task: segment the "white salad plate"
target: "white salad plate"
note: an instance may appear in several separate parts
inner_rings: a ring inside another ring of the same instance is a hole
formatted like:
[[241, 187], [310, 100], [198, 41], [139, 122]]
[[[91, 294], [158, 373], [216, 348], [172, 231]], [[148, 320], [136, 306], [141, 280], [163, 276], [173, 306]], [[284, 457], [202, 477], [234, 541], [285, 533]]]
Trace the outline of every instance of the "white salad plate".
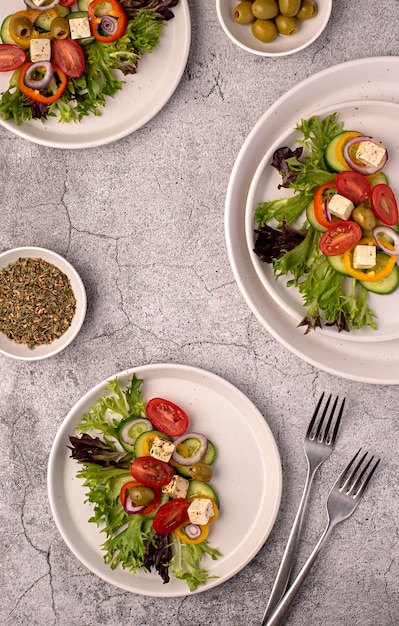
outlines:
[[[319, 329], [304, 335], [304, 327], [298, 328], [295, 317], [273, 297], [260, 278], [247, 242], [246, 220], [248, 195], [259, 167], [267, 152], [283, 138], [287, 138], [300, 121], [320, 112], [353, 106], [354, 101], [358, 101], [359, 123], [366, 110], [361, 103], [371, 103], [365, 119], [377, 102], [381, 102], [381, 121], [377, 124], [375, 112], [371, 116], [371, 121], [381, 135], [388, 137], [392, 152], [391, 158], [396, 160], [395, 152], [399, 150], [399, 136], [391, 134], [392, 108], [385, 103], [399, 103], [399, 84], [395, 77], [399, 76], [399, 57], [375, 57], [346, 62], [326, 69], [301, 82], [275, 102], [264, 114], [251, 131], [240, 150], [232, 171], [227, 191], [225, 210], [225, 227], [226, 241], [231, 267], [240, 290], [249, 307], [266, 330], [285, 347], [302, 359], [320, 369], [344, 378], [375, 384], [399, 384], [399, 339], [384, 336], [384, 330], [375, 341], [345, 338]], [[388, 308], [397, 295], [385, 297], [381, 306]], [[389, 182], [396, 187], [395, 177]], [[278, 191], [269, 198], [279, 197]], [[389, 118], [384, 118], [389, 108]], [[382, 315], [379, 301], [378, 312]]]
[[[299, 146], [295, 140], [303, 136], [292, 128], [282, 134], [267, 151], [260, 163], [252, 180], [248, 194], [245, 219], [246, 237], [249, 253], [256, 272], [264, 287], [282, 309], [292, 316], [295, 324], [300, 323], [304, 316], [301, 296], [296, 288], [285, 286], [289, 278], [283, 277], [276, 280], [271, 265], [261, 261], [253, 251], [256, 237], [254, 230], [257, 226], [254, 220], [254, 213], [258, 203], [294, 195], [286, 189], [277, 189], [282, 177], [271, 164], [275, 150], [285, 145], [293, 149]], [[387, 148], [389, 157], [384, 172], [387, 176], [396, 195], [399, 199], [399, 181], [396, 173], [399, 169], [399, 103], [375, 101], [355, 101], [346, 103], [331, 105], [324, 109], [318, 110], [317, 114], [322, 118], [335, 112], [339, 114], [339, 121], [343, 121], [345, 130], [357, 130], [362, 133], [379, 139]], [[368, 327], [354, 331], [338, 333], [340, 340], [365, 342], [386, 341], [399, 338], [399, 290], [389, 296], [383, 296], [372, 293], [368, 293], [368, 305], [377, 315], [378, 332]], [[322, 333], [336, 338], [339, 330], [335, 327], [324, 327]]]
[[[182, 407], [189, 416], [190, 430], [204, 433], [216, 445], [217, 453], [212, 481], [220, 499], [220, 516], [208, 535], [208, 542], [223, 554], [214, 562], [207, 556], [202, 562], [212, 577], [193, 593], [199, 593], [218, 586], [236, 574], [258, 553], [272, 530], [280, 506], [282, 483], [280, 456], [273, 436], [263, 416], [243, 393], [223, 379], [207, 371], [182, 365], [168, 364], [156, 364], [142, 366], [116, 374], [122, 386], [126, 386], [134, 374], [143, 381], [142, 391], [145, 401], [156, 396], [169, 399]], [[92, 572], [107, 582], [127, 591], [154, 597], [177, 597], [191, 594], [185, 581], [175, 579], [171, 573], [169, 584], [164, 584], [158, 574], [141, 571], [133, 574], [119, 567], [114, 570], [104, 563], [101, 545], [106, 539], [95, 524], [88, 521], [92, 513], [91, 505], [85, 502], [86, 489], [76, 475], [80, 465], [70, 457], [69, 436], [73, 434], [84, 412], [88, 411], [105, 392], [107, 380], [100, 383], [83, 396], [67, 415], [54, 440], [48, 463], [48, 493], [54, 520], [62, 537], [75, 556]]]
[[[143, 126], [159, 112], [172, 96], [180, 81], [187, 62], [191, 40], [191, 22], [187, 0], [179, 0], [178, 5], [173, 8], [174, 18], [165, 22], [158, 46], [150, 53], [145, 53], [139, 61], [136, 74], [127, 76], [117, 71], [118, 78], [126, 83], [113, 97], [106, 97], [106, 106], [99, 108], [100, 116], [90, 115], [75, 123], [61, 123], [55, 118], [50, 118], [44, 123], [39, 120], [31, 120], [18, 126], [12, 121], [4, 121], [0, 116], [0, 124], [11, 132], [34, 143], [56, 148], [69, 149], [80, 149], [104, 145], [125, 137]], [[3, 0], [0, 4], [0, 25], [4, 18], [17, 10], [24, 10], [24, 0]], [[0, 93], [7, 90], [12, 72], [2, 72], [0, 76]]]

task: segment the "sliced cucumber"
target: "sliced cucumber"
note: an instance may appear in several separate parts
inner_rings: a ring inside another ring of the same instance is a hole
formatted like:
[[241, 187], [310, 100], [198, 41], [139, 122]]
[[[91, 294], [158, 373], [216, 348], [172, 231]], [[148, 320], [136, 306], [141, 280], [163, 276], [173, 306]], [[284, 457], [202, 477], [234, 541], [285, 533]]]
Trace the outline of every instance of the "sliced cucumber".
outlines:
[[374, 176], [369, 177], [369, 181], [372, 188], [378, 184], [389, 184], [387, 176], [382, 172], [380, 172]]
[[65, 16], [68, 20], [80, 18], [88, 17], [88, 12], [86, 11], [79, 11], [81, 10], [77, 11], [70, 12]]
[[115, 477], [110, 480], [110, 495], [115, 501], [118, 497], [121, 489], [124, 484], [133, 480], [130, 472], [125, 472]]
[[[382, 295], [387, 295], [394, 292], [398, 288], [399, 284], [399, 269], [396, 263], [388, 276], [378, 281], [373, 282], [367, 281], [359, 281], [362, 286], [367, 290], [374, 293]], [[383, 266], [385, 264], [387, 257], [386, 253], [378, 252], [377, 255], [377, 261], [376, 268]]]
[[337, 272], [343, 275], [348, 275], [346, 271], [345, 270], [343, 258], [343, 254], [338, 254], [340, 255], [326, 256], [326, 258], [332, 268]]
[[320, 232], [325, 232], [327, 229], [321, 225], [318, 221], [315, 216], [314, 209], [314, 205], [313, 200], [312, 200], [306, 209], [306, 215], [309, 222], [313, 227], [316, 230]]
[[88, 8], [92, 0], [78, 0], [78, 10], [81, 11], [88, 11]]
[[15, 42], [10, 33], [9, 29], [9, 25], [13, 14], [11, 14], [4, 19], [1, 25], [0, 32], [0, 36], [3, 43], [8, 44], [14, 44], [15, 46]]
[[121, 443], [125, 450], [134, 452], [136, 439], [143, 433], [153, 430], [151, 422], [144, 418], [132, 418], [128, 417], [120, 422], [118, 430]]
[[214, 501], [219, 508], [219, 499], [214, 489], [207, 483], [206, 483], [192, 479], [190, 482], [187, 493], [186, 498], [188, 500], [195, 497], [203, 497], [208, 498]]
[[58, 4], [58, 5], [55, 6], [53, 10], [55, 10], [60, 17], [65, 17], [70, 13], [70, 9], [68, 7], [64, 7]]
[[52, 22], [54, 18], [52, 13], [48, 11], [42, 11], [38, 16], [35, 21], [34, 23], [36, 28], [44, 32], [50, 32], [51, 28], [51, 22]]
[[[215, 445], [208, 439], [208, 447], [206, 452], [204, 456], [201, 460], [201, 462], [210, 465], [215, 461], [217, 453]], [[189, 438], [182, 442], [187, 447], [189, 452], [189, 456], [192, 456], [196, 451], [198, 449], [199, 443], [195, 438]], [[182, 476], [187, 478], [191, 477], [190, 469], [192, 465], [176, 465], [175, 468], [178, 473]]]
[[349, 133], [357, 132], [359, 131], [343, 131], [334, 137], [329, 143], [325, 151], [324, 156], [325, 161], [327, 166], [330, 171], [334, 172], [338, 172], [343, 171], [350, 168], [344, 166], [337, 157], [336, 147], [339, 142], [345, 135]]
[[138, 436], [135, 442], [134, 447], [134, 453], [136, 457], [148, 456], [149, 452], [152, 442], [157, 436], [161, 438], [165, 439], [169, 441], [172, 440], [166, 434], [156, 430], [153, 430], [144, 432]]

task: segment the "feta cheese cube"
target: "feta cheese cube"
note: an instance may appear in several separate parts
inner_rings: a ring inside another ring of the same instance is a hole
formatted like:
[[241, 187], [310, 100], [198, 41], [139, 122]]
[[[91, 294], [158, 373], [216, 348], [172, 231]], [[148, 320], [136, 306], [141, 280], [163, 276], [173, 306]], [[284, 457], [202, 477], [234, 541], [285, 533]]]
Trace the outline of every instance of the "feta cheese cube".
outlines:
[[153, 441], [152, 445], [150, 449], [150, 456], [157, 459], [165, 462], [169, 461], [175, 449], [175, 445], [171, 442], [163, 438], [156, 436]]
[[386, 151], [384, 147], [377, 144], [372, 141], [362, 141], [359, 145], [356, 152], [356, 158], [360, 161], [366, 165], [372, 166], [377, 168], [381, 166], [384, 162], [386, 154]]
[[43, 61], [49, 61], [51, 58], [51, 43], [50, 39], [44, 38], [32, 38], [30, 41], [30, 56], [32, 62]]
[[75, 39], [80, 39], [84, 38], [91, 37], [91, 33], [89, 21], [88, 17], [82, 17], [80, 18], [74, 18], [69, 20], [70, 34], [72, 39], [77, 40]]
[[354, 248], [353, 257], [353, 267], [356, 269], [372, 269], [376, 264], [376, 246], [359, 244]]
[[328, 210], [330, 214], [335, 216], [343, 220], [348, 220], [354, 208], [354, 204], [350, 200], [339, 194], [335, 194], [330, 200], [328, 204]]
[[163, 487], [161, 491], [165, 494], [173, 498], [184, 498], [186, 497], [189, 485], [189, 481], [182, 477], [178, 475], [174, 475], [173, 479], [167, 485]]
[[188, 508], [188, 514], [190, 522], [194, 524], [203, 525], [207, 524], [209, 520], [214, 514], [214, 509], [213, 504], [211, 499], [205, 498], [195, 498], [191, 503]]

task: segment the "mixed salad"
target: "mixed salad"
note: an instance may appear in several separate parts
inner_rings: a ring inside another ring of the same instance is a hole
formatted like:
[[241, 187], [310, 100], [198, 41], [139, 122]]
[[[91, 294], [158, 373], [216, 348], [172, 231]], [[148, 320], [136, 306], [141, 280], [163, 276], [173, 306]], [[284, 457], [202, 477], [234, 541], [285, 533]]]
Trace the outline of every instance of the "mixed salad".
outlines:
[[292, 196], [259, 203], [255, 210], [256, 236], [254, 251], [261, 260], [272, 265], [275, 277], [288, 276], [287, 286], [299, 289], [307, 313], [298, 326], [306, 326], [305, 334], [323, 324], [335, 326], [342, 332], [366, 326], [376, 330], [376, 315], [367, 304], [368, 292], [384, 295], [394, 292], [399, 284], [399, 269], [396, 262], [399, 251], [398, 207], [394, 192], [383, 170], [388, 160], [388, 150], [380, 140], [355, 131], [346, 131], [335, 113], [320, 119], [316, 116], [301, 122], [295, 129], [302, 134], [294, 150], [285, 146], [275, 151], [271, 165], [280, 172], [282, 180], [278, 188], [287, 188], [293, 191]]
[[188, 415], [179, 407], [167, 399], [153, 398], [145, 403], [141, 393], [142, 381], [134, 375], [126, 389], [122, 389], [117, 377], [109, 382], [107, 391], [88, 412], [83, 415], [74, 436], [70, 436], [71, 456], [82, 466], [77, 475], [87, 488], [87, 500], [95, 509], [89, 522], [95, 522], [107, 538], [102, 545], [105, 561], [113, 570], [119, 565], [133, 573], [142, 568], [147, 571], [155, 570], [166, 584], [170, 581], [170, 571], [176, 578], [185, 580], [191, 592], [211, 577], [202, 564], [203, 557], [208, 554], [214, 561], [222, 554], [207, 543], [207, 536], [219, 513], [219, 498], [210, 483], [213, 473], [212, 465], [216, 457], [216, 446], [202, 433], [190, 432]]
[[139, 60], [145, 52], [151, 52], [158, 44], [164, 23], [174, 17], [172, 9], [180, 0], [25, 0], [21, 0], [19, 9], [5, 18], [0, 26], [0, 72], [10, 73], [9, 88], [0, 94], [0, 116], [5, 120], [12, 120], [18, 125], [32, 119], [46, 120], [50, 116], [57, 117], [60, 122], [80, 121], [84, 116], [101, 114], [100, 108], [106, 106], [106, 96], [112, 96], [123, 87], [124, 81], [116, 77], [113, 70], [119, 70], [124, 75], [136, 73]]

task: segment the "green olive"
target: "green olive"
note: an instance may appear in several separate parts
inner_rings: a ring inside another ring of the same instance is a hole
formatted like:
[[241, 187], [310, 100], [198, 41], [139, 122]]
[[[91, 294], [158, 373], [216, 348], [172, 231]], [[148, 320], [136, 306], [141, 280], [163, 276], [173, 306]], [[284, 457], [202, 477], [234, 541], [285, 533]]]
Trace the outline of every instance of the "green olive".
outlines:
[[259, 19], [267, 20], [275, 18], [279, 12], [278, 4], [276, 0], [254, 0], [252, 7], [252, 12], [255, 17]]
[[297, 21], [295, 17], [289, 17], [282, 15], [278, 15], [275, 20], [276, 26], [279, 33], [283, 35], [290, 36], [296, 33], [298, 28]]
[[297, 19], [302, 20], [309, 19], [317, 15], [318, 9], [318, 5], [312, 0], [302, 0], [300, 9], [296, 15]]
[[352, 219], [359, 224], [363, 231], [371, 232], [373, 228], [377, 225], [377, 219], [372, 210], [368, 202], [366, 201], [355, 208], [352, 213]]
[[272, 42], [274, 40], [278, 33], [276, 26], [273, 21], [256, 19], [251, 26], [252, 34], [258, 39], [263, 42], [268, 43]]
[[152, 502], [155, 496], [154, 491], [150, 488], [145, 486], [138, 485], [131, 487], [128, 491], [129, 495], [134, 504], [139, 506], [142, 505], [146, 506]]
[[211, 466], [207, 464], [202, 462], [198, 462], [190, 467], [189, 472], [192, 478], [201, 482], [206, 482], [210, 481], [213, 475], [213, 470]]
[[301, 0], [279, 0], [279, 11], [281, 15], [288, 17], [294, 17], [300, 9], [301, 4]]
[[51, 21], [51, 26], [50, 35], [56, 39], [66, 39], [69, 35], [70, 30], [69, 28], [69, 24], [68, 20], [63, 17], [58, 17]]
[[252, 12], [252, 1], [248, 0], [245, 0], [238, 5], [237, 5], [233, 11], [232, 15], [234, 20], [238, 23], [243, 24], [248, 24], [254, 21], [255, 18]]
[[27, 17], [23, 16], [16, 16], [11, 19], [9, 27], [12, 32], [18, 37], [23, 38], [29, 38], [31, 34], [33, 29], [33, 25]]

